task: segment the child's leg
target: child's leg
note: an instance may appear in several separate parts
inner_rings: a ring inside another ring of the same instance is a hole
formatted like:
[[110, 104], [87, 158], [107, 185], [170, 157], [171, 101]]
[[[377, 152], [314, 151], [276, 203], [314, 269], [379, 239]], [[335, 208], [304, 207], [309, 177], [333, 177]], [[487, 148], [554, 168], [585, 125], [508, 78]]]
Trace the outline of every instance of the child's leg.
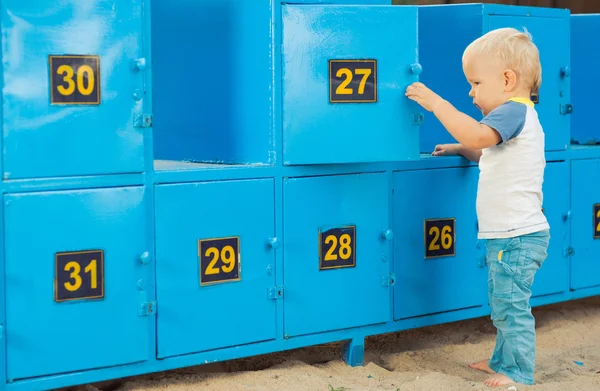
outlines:
[[[549, 238], [548, 232], [542, 232], [512, 239], [504, 246], [497, 247], [492, 244], [489, 248], [489, 264], [491, 281], [491, 294], [492, 320], [498, 331], [496, 345], [492, 358], [489, 362], [489, 366], [493, 371], [506, 376], [516, 382], [529, 385], [534, 383], [535, 355], [536, 351], [535, 340], [535, 323], [529, 302], [534, 276], [546, 257]], [[500, 244], [506, 241], [499, 241], [494, 244]]]

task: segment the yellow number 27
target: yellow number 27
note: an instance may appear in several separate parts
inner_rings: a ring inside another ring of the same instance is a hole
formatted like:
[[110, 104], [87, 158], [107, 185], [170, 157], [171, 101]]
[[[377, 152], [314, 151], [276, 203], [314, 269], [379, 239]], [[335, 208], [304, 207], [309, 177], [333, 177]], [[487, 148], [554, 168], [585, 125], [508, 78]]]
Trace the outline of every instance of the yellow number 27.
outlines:
[[[340, 68], [336, 73], [336, 77], [341, 78], [343, 77], [344, 79], [336, 89], [336, 94], [341, 95], [353, 95], [353, 89], [348, 87], [352, 81], [354, 76], [352, 72], [349, 68]], [[356, 75], [363, 76], [359, 83], [358, 92], [360, 95], [364, 94], [365, 86], [368, 79], [372, 72], [372, 70], [368, 68], [358, 68], [354, 70]]]

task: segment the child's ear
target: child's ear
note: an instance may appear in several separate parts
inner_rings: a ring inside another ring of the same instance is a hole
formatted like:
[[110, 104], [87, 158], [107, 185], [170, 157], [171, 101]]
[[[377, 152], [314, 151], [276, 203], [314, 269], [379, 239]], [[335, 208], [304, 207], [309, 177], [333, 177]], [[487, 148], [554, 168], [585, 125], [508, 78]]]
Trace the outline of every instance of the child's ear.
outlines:
[[504, 72], [503, 77], [504, 75], [505, 92], [509, 92], [513, 90], [516, 87], [517, 83], [517, 78], [516, 73], [512, 70], [507, 68]]

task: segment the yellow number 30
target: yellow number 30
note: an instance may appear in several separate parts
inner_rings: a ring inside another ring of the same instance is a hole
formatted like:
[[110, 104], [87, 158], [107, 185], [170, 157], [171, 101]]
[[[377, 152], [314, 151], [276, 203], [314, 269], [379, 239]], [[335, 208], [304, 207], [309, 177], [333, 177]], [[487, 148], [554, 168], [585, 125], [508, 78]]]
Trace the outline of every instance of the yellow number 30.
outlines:
[[[74, 73], [75, 73], [72, 67], [68, 65], [61, 65], [57, 70], [57, 74], [63, 76], [63, 80], [67, 85], [66, 87], [62, 85], [58, 86], [57, 89], [60, 94], [64, 96], [72, 95], [75, 91], [76, 88], [81, 95], [88, 96], [93, 92], [95, 83], [94, 73], [91, 67], [87, 65], [80, 66], [77, 70], [76, 83], [73, 79]], [[85, 86], [85, 82], [84, 75], [88, 81], [87, 86]]]

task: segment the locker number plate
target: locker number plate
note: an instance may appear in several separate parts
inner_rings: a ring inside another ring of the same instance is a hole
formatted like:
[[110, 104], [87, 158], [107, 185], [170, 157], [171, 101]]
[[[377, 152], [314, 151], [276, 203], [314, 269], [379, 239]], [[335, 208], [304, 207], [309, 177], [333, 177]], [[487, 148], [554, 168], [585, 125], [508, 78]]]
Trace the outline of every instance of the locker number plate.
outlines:
[[198, 245], [200, 264], [200, 284], [203, 285], [226, 282], [236, 281], [240, 281], [240, 241], [238, 237], [229, 237], [225, 238], [218, 238], [199, 240]]
[[84, 299], [98, 299], [104, 297], [104, 254], [102, 250], [95, 250], [91, 251], [71, 252], [61, 252], [56, 254], [55, 259], [55, 278], [54, 289], [56, 302], [60, 302]]
[[593, 222], [594, 220], [594, 239], [600, 239], [600, 204], [595, 204], [593, 209], [594, 215]]
[[446, 219], [433, 219], [425, 220], [425, 258], [432, 258], [455, 255], [455, 219], [451, 218]]
[[344, 226], [346, 227], [333, 228], [323, 231], [319, 230], [319, 240], [320, 270], [354, 267], [356, 266], [356, 226]]
[[50, 78], [51, 103], [61, 105], [69, 104], [86, 105], [100, 105], [100, 61], [99, 56], [74, 55], [63, 55], [53, 56], [49, 56], [50, 70]]
[[376, 60], [329, 60], [330, 103], [370, 103], [377, 102], [377, 64]]

